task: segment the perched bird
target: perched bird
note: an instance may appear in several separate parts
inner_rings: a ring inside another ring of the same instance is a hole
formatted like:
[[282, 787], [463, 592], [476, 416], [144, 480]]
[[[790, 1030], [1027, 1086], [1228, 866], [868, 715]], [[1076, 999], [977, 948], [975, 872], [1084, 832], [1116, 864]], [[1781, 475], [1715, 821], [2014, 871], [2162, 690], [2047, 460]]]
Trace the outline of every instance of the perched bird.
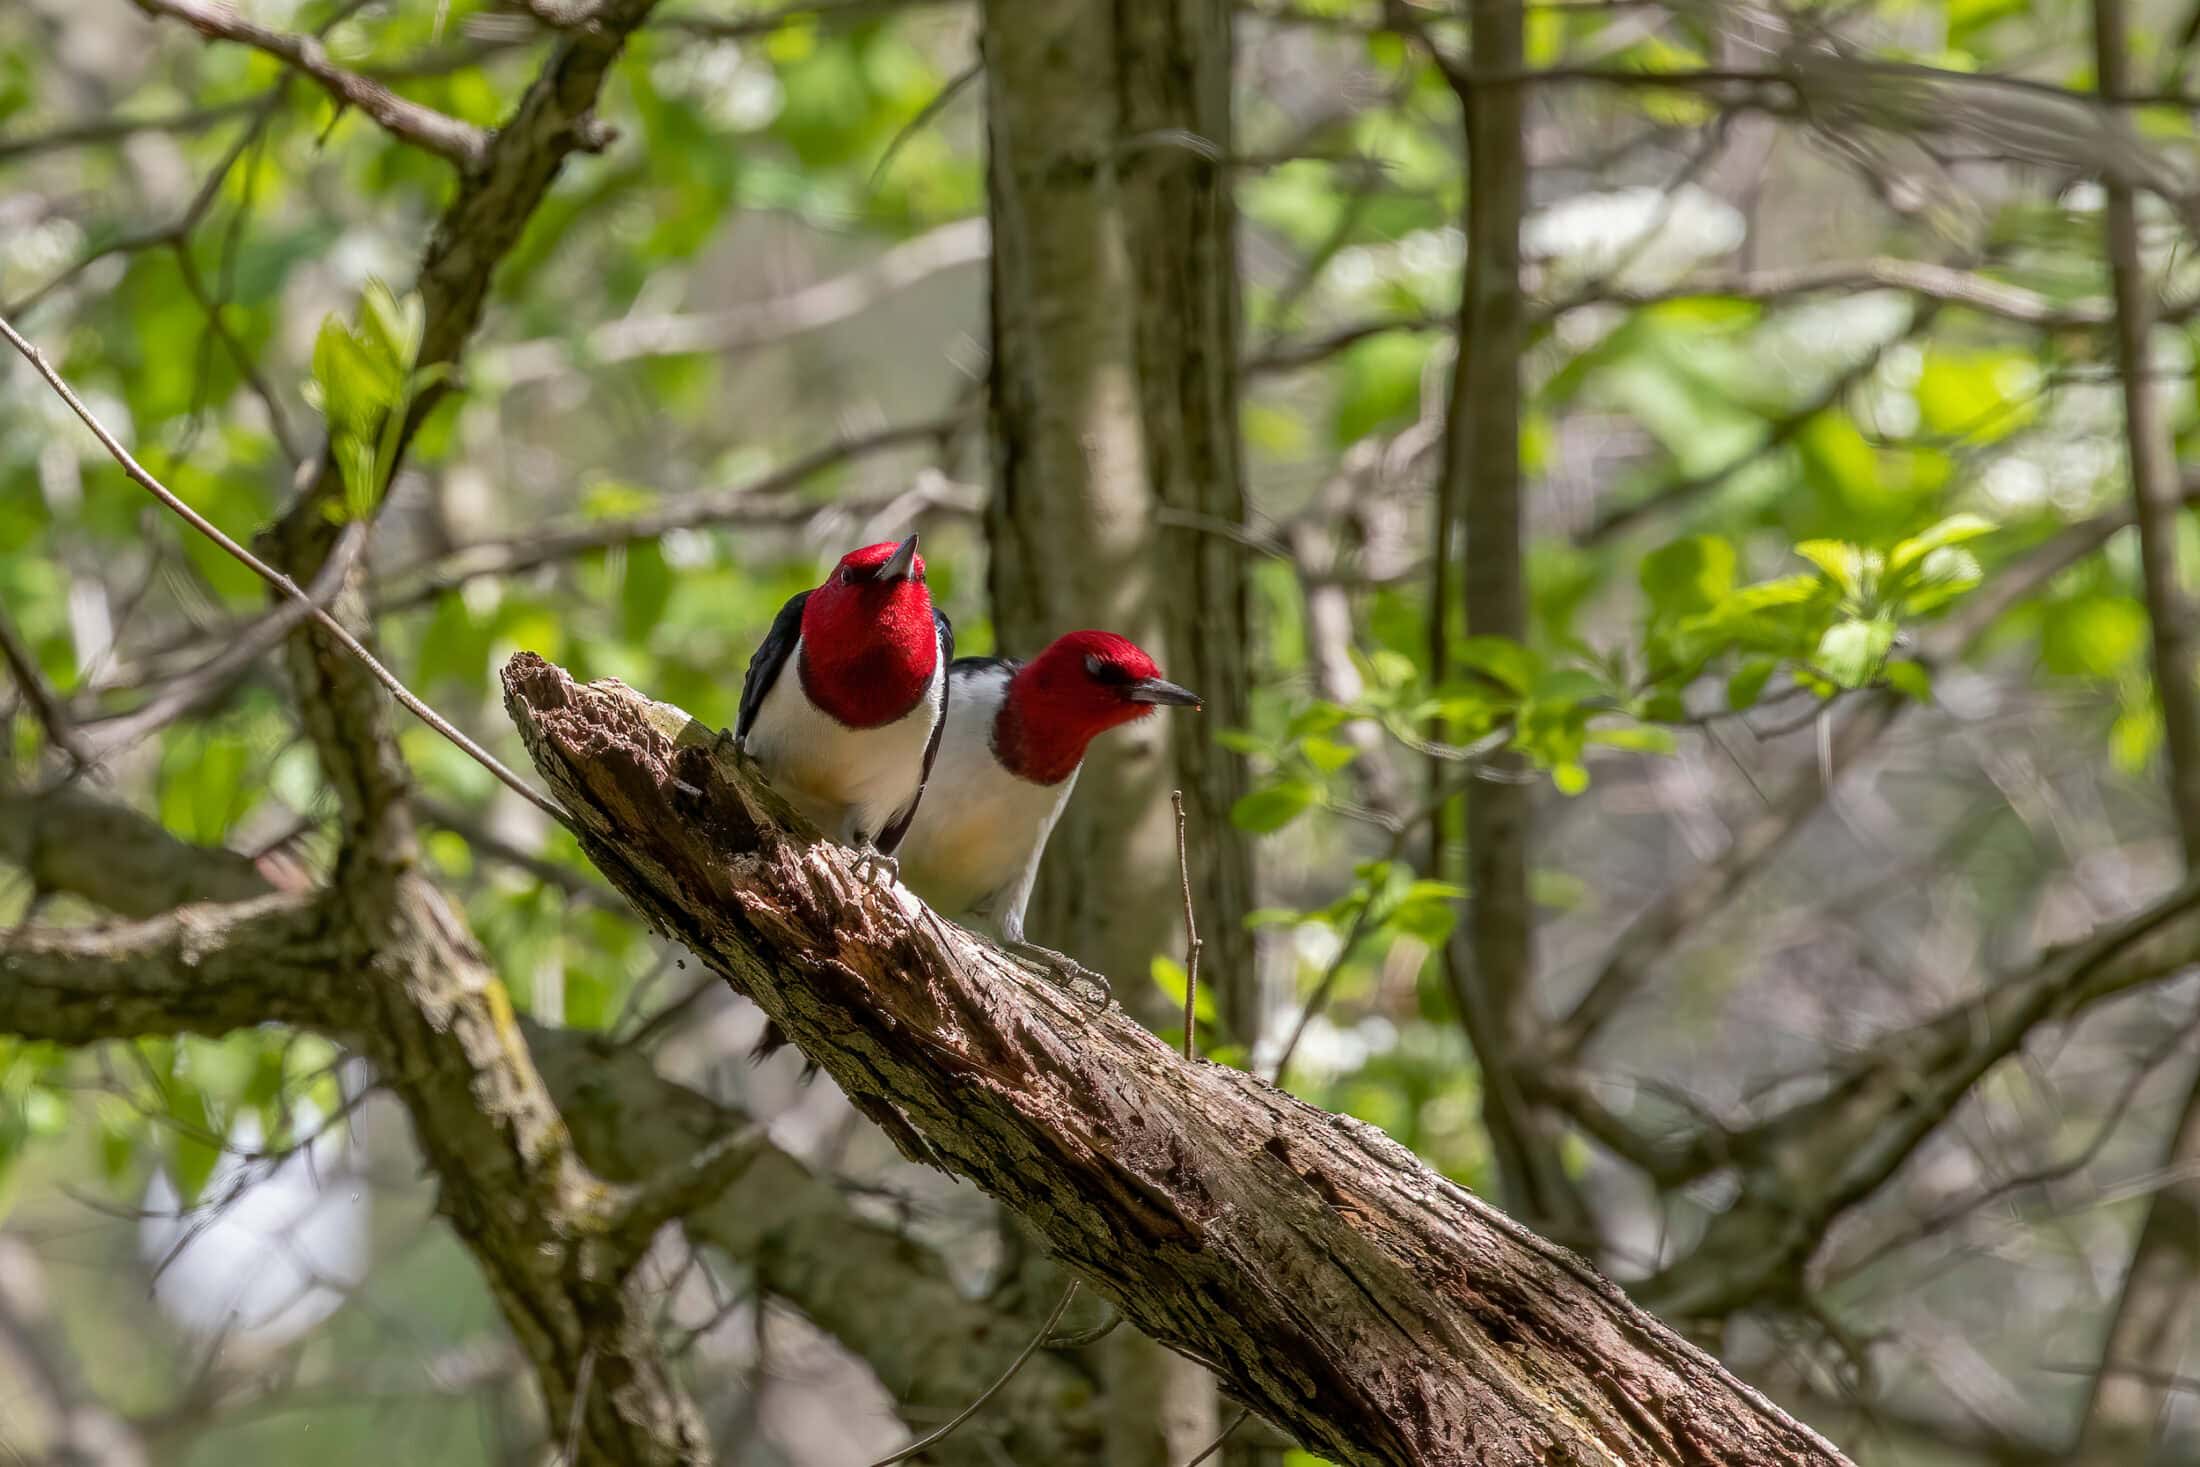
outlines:
[[868, 873], [895, 872], [894, 852], [907, 832], [940, 748], [949, 696], [948, 666], [953, 656], [953, 628], [930, 600], [915, 533], [899, 543], [877, 543], [846, 554], [823, 584], [787, 600], [748, 665], [734, 736], [779, 791], [828, 838], [858, 849]]
[[952, 663], [945, 735], [934, 778], [934, 797], [921, 806], [902, 846], [902, 872], [911, 887], [942, 915], [973, 918], [1014, 949], [1098, 982], [1098, 978], [1061, 955], [1025, 941], [1023, 922], [1046, 842], [1070, 795], [1087, 747], [1097, 734], [1150, 714], [1157, 705], [1201, 707], [1199, 695], [1162, 679], [1153, 660], [1135, 644], [1111, 632], [1084, 629], [1060, 637], [1027, 663], [1005, 658], [963, 658]]

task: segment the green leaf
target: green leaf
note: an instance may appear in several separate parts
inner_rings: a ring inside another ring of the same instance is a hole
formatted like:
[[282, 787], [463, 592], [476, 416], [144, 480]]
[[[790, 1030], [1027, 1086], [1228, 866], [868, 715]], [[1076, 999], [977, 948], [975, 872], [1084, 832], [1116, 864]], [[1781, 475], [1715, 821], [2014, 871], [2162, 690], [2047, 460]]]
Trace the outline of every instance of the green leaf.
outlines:
[[1285, 729], [1286, 739], [1297, 739], [1329, 733], [1352, 718], [1350, 711], [1335, 703], [1326, 701], [1317, 701], [1296, 712]]
[[179, 1077], [170, 1082], [167, 1109], [176, 1124], [168, 1129], [168, 1157], [171, 1179], [185, 1208], [195, 1205], [221, 1156], [221, 1147], [213, 1142], [220, 1133], [202, 1090]]
[[1252, 792], [1240, 798], [1232, 807], [1231, 820], [1238, 828], [1254, 834], [1269, 834], [1284, 828], [1306, 811], [1313, 804], [1318, 792], [1313, 785], [1303, 780], [1290, 779]]
[[1903, 660], [1889, 663], [1884, 669], [1882, 675], [1887, 683], [1898, 692], [1920, 703], [1930, 703], [1932, 696], [1932, 679], [1929, 671], [1919, 662]]
[[1896, 544], [1887, 554], [1886, 569], [1890, 577], [1900, 574], [1938, 550], [1970, 541], [1992, 533], [1997, 526], [1980, 516], [1966, 513], [1950, 516], [1925, 530]]
[[1385, 426], [1410, 422], [1419, 410], [1424, 370], [1431, 343], [1419, 334], [1382, 333], [1360, 343], [1341, 356], [1337, 371], [1337, 387], [1331, 429], [1335, 446], [1342, 448]]
[[338, 431], [333, 437], [333, 452], [345, 490], [344, 500], [346, 516], [351, 521], [363, 521], [372, 517], [380, 492], [379, 456], [374, 445], [363, 437]]
[[1820, 595], [1827, 583], [1819, 577], [1811, 575], [1795, 575], [1753, 584], [1736, 591], [1721, 608], [1722, 615], [1741, 615], [1808, 603]]
[[381, 279], [369, 278], [363, 290], [359, 333], [371, 350], [383, 360], [401, 369], [409, 368], [416, 359], [424, 335], [425, 305], [418, 293], [408, 293], [401, 302]]
[[1940, 607], [1973, 589], [1983, 580], [1983, 569], [1970, 550], [1944, 545], [1929, 552], [1910, 578], [1913, 587], [1900, 598], [1902, 609], [1910, 615], [1922, 615]]
[[2112, 678], [2136, 666], [2147, 653], [2150, 625], [2143, 605], [2134, 597], [2110, 594], [2091, 594], [2046, 605], [2040, 636], [2041, 661], [2048, 672], [2057, 676], [2101, 679]]
[[1379, 648], [1370, 654], [1367, 660], [1367, 672], [1370, 679], [1378, 688], [1389, 690], [1406, 686], [1418, 676], [1419, 670], [1412, 659], [1394, 650]]
[[1889, 500], [1889, 489], [1878, 453], [1848, 414], [1829, 411], [1814, 416], [1793, 438], [1813, 482], [1829, 490], [1833, 500], [1850, 513], [1869, 513], [1882, 510]]
[[1731, 711], [1738, 713], [1756, 705], [1778, 664], [1777, 659], [1761, 654], [1746, 658], [1729, 678], [1726, 687], [1727, 705]]
[[1936, 345], [1925, 351], [1913, 394], [1920, 413], [1920, 427], [1933, 437], [1979, 444], [1999, 440], [2038, 416], [2040, 371], [2038, 359], [2028, 350], [1982, 350]]
[[1818, 669], [1844, 688], [1859, 688], [1870, 682], [1892, 644], [1896, 628], [1893, 622], [1884, 618], [1850, 618], [1836, 623], [1826, 631], [1821, 639], [1814, 659]]
[[2110, 734], [2111, 757], [2118, 768], [2127, 773], [2136, 774], [2143, 771], [2159, 747], [2163, 736], [2163, 726], [2158, 709], [2151, 699], [2139, 699], [2126, 703], [2112, 724]]
[[23, 1098], [24, 1121], [28, 1132], [33, 1137], [46, 1138], [61, 1134], [66, 1129], [68, 1121], [68, 1107], [64, 1098], [49, 1086], [34, 1083], [28, 1086]]
[[1414, 937], [1431, 949], [1441, 946], [1456, 925], [1466, 892], [1464, 888], [1429, 880], [1417, 880], [1407, 884], [1387, 918], [1388, 925], [1394, 930]]
[[1595, 704], [1608, 705], [1616, 701], [1614, 690], [1605, 678], [1587, 668], [1577, 667], [1560, 667], [1547, 670], [1538, 675], [1532, 686], [1532, 696], [1537, 703], [1568, 709]]
[[398, 299], [380, 280], [370, 280], [364, 289], [356, 328], [335, 313], [324, 319], [314, 342], [310, 399], [324, 417], [344, 490], [343, 517], [358, 521], [372, 515], [397, 448], [408, 406], [415, 392], [448, 378], [448, 369], [439, 364], [416, 374], [411, 370], [424, 336], [425, 308], [417, 294]]
[[1509, 639], [1491, 636], [1473, 636], [1460, 643], [1456, 653], [1457, 659], [1463, 666], [1483, 673], [1516, 694], [1525, 694], [1534, 684], [1540, 661], [1531, 649]]
[[1350, 745], [1315, 734], [1302, 740], [1300, 750], [1317, 772], [1324, 775], [1333, 774], [1350, 765], [1358, 756], [1359, 751]]
[[[1150, 962], [1150, 977], [1168, 996], [1180, 1015], [1188, 983], [1187, 972], [1183, 964], [1165, 955], [1155, 955]], [[1210, 1024], [1217, 1021], [1213, 984], [1203, 984], [1195, 1000], [1195, 1019]]]
[[1589, 743], [1637, 752], [1667, 755], [1675, 751], [1676, 741], [1671, 729], [1646, 725], [1617, 725], [1589, 730], [1585, 739]]
[[99, 1137], [99, 1159], [102, 1176], [111, 1183], [119, 1181], [127, 1175], [135, 1160], [138, 1135], [137, 1130], [133, 1127], [103, 1118]]
[[1815, 539], [1801, 542], [1795, 546], [1795, 553], [1818, 567], [1846, 598], [1857, 599], [1862, 596], [1866, 565], [1864, 552], [1856, 546], [1835, 540]]
[[1659, 548], [1644, 559], [1638, 576], [1655, 614], [1668, 617], [1708, 609], [1733, 590], [1737, 559], [1735, 550], [1730, 541], [1714, 536], [1693, 536]]

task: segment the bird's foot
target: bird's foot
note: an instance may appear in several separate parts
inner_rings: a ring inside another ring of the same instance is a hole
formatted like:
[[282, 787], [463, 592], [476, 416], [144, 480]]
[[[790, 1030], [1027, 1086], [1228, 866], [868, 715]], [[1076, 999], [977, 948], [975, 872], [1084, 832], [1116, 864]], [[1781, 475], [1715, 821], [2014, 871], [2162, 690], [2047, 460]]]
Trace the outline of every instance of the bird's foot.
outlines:
[[895, 857], [867, 848], [859, 853], [855, 863], [857, 874], [873, 884], [890, 888], [899, 878], [899, 863]]
[[1098, 994], [1098, 1006], [1105, 1009], [1113, 998], [1112, 987], [1106, 976], [1088, 968], [1062, 953], [1038, 944], [1018, 940], [1005, 943], [1007, 950], [1029, 961], [1063, 986], [1083, 997], [1089, 997], [1086, 990]]

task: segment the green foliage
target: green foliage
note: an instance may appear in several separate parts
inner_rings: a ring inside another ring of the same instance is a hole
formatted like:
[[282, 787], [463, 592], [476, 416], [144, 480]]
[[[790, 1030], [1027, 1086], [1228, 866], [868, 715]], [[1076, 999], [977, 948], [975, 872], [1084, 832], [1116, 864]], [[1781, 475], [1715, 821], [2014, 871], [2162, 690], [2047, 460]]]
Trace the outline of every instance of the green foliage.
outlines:
[[370, 519], [386, 485], [414, 401], [427, 390], [450, 377], [443, 364], [416, 365], [425, 329], [425, 306], [415, 293], [399, 299], [380, 280], [370, 280], [363, 292], [356, 325], [332, 314], [324, 320], [314, 344], [309, 399], [326, 420], [331, 450], [344, 484], [343, 519]]
[[[1588, 787], [1587, 752], [1592, 745], [1635, 752], [1671, 752], [1676, 728], [1695, 722], [1688, 694], [1706, 676], [1721, 679], [1720, 713], [1742, 713], [1758, 704], [1777, 675], [1821, 698], [1883, 682], [1917, 699], [1929, 696], [1929, 676], [1919, 663], [1888, 661], [1904, 626], [1942, 610], [1979, 582], [1983, 571], [1967, 546], [1994, 528], [1980, 516], [1958, 513], [1880, 550], [1834, 540], [1804, 540], [1793, 552], [1816, 569], [1738, 585], [1739, 550], [1723, 536], [1696, 535], [1671, 542], [1644, 556], [1638, 574], [1645, 611], [1639, 645], [1599, 650], [1568, 640], [1546, 649], [1488, 636], [1467, 637], [1452, 650], [1460, 674], [1434, 687], [1410, 655], [1379, 649], [1362, 663], [1368, 691], [1350, 706], [1315, 699], [1296, 708], [1271, 736], [1241, 729], [1221, 735], [1227, 744], [1259, 762], [1263, 777], [1231, 810], [1238, 828], [1260, 836], [1281, 831], [1311, 810], [1338, 804], [1359, 751], [1334, 734], [1347, 723], [1374, 723], [1405, 749], [1430, 749], [1424, 730], [1437, 726], [1466, 741], [1491, 736], [1548, 773], [1561, 793], [1577, 795]], [[1447, 757], [1486, 758], [1494, 749], [1477, 747]]]
[[0, 1034], [0, 1219], [5, 1217], [12, 1194], [10, 1179], [27, 1146], [35, 1141], [57, 1137], [68, 1129], [70, 1105], [58, 1084], [66, 1056], [54, 1046], [31, 1043]]
[[[1371, 809], [1374, 765], [1403, 772], [1408, 807], [1506, 754], [1537, 784], [1538, 811], [1626, 824], [1627, 772], [1703, 740], [1706, 723], [1769, 730], [1863, 691], [1935, 697], [1919, 647], [1977, 585], [2124, 494], [2107, 332], [2034, 329], [1952, 301], [1928, 317], [1894, 291], [1717, 295], [1736, 256], [1716, 251], [1619, 263], [1605, 214], [1591, 244], [1532, 251], [1525, 369], [1530, 631], [1517, 641], [1476, 635], [1446, 606], [1450, 664], [1433, 668], [1426, 489], [1443, 459], [1440, 420], [1463, 251], [1459, 111], [1421, 45], [1368, 27], [1369, 0], [1297, 0], [1343, 26], [1247, 21], [1314, 78], [1350, 77], [1319, 115], [1256, 86], [1238, 96], [1245, 313], [1252, 349], [1307, 365], [1246, 373], [1242, 418], [1256, 529], [1335, 507], [1324, 489], [1353, 464], [1335, 571], [1348, 590], [1354, 696], [1323, 696], [1299, 572], [1267, 558], [1251, 570], [1253, 702], [1243, 727], [1213, 731], [1252, 771], [1231, 823], [1263, 843], [1266, 910], [1252, 914], [1300, 997], [1329, 980], [1328, 1006], [1292, 1076], [1309, 1096], [1377, 1122], [1466, 1182], [1488, 1182], [1477, 1077], [1438, 965], [1467, 893], [1416, 871], [1424, 827], [1402, 840]], [[309, 449], [317, 408], [343, 479], [342, 519], [375, 516], [373, 595], [466, 543], [649, 514], [673, 497], [745, 482], [871, 422], [947, 412], [983, 373], [982, 270], [883, 289], [857, 317], [760, 345], [592, 363], [580, 346], [605, 324], [744, 311], [842, 275], [986, 202], [982, 85], [900, 138], [972, 59], [966, 23], [926, 12], [843, 6], [730, 40], [652, 24], [628, 43], [599, 109], [620, 141], [567, 162], [492, 289], [464, 369], [476, 389], [420, 425], [409, 455], [435, 493], [385, 506], [397, 440], [422, 399], [454, 384], [422, 355], [422, 305], [380, 282], [409, 280], [452, 186], [450, 171], [298, 83], [215, 185], [185, 248], [217, 303], [209, 315], [168, 244], [110, 254], [19, 321], [183, 499], [242, 539], [272, 518], [293, 482], [263, 402], [212, 326], [234, 336]], [[920, 451], [830, 470], [703, 526], [473, 581], [377, 618], [379, 644], [410, 685], [517, 762], [493, 689], [499, 661], [523, 646], [728, 722], [746, 656], [775, 611], [871, 513], [805, 517], [855, 495], [877, 502], [935, 460]], [[267, 599], [249, 571], [163, 524], [37, 392], [0, 394], [0, 602], [47, 679], [95, 717], [143, 706], [135, 675], [188, 670]], [[0, 1204], [29, 1165], [77, 1165], [123, 1194], [160, 1166], [195, 1200], [246, 1118], [277, 1149], [341, 1105], [325, 1045], [257, 1033], [113, 1047], [94, 1061], [0, 1040]], [[506, 829], [490, 777], [429, 732], [407, 725], [400, 746], [422, 791], [521, 846], [526, 866], [456, 830], [426, 829], [425, 853], [522, 1009], [608, 1030], [663, 961], [634, 919], [565, 889], [596, 878], [563, 830]], [[283, 834], [321, 872], [336, 808], [270, 662], [133, 753], [114, 787], [181, 838], [253, 850]], [[2113, 768], [2143, 775], [2162, 738], [2129, 536], [2003, 610], [1980, 661], [2059, 691]], [[89, 252], [154, 231], [247, 137], [236, 115], [210, 127], [0, 161], [0, 192], [32, 201], [0, 239], [0, 301], [32, 296]], [[79, 92], [122, 119], [257, 102], [284, 73], [271, 57], [162, 30], [163, 51], [96, 78], [37, 64], [55, 42], [0, 13], [0, 132], [8, 142], [81, 121]], [[331, 56], [469, 122], [502, 126], [551, 42], [488, 42], [491, 6], [356, 11], [326, 37]], [[2106, 299], [2097, 209], [1997, 190], [1941, 251], [2059, 309]], [[1527, 64], [1670, 71], [1712, 63], [1716, 28], [1685, 14], [1646, 32], [1625, 6], [1531, 7]], [[1953, 0], [1901, 10], [1900, 32], [1941, 66], [2050, 76], [2068, 17], [2000, 0]], [[1573, 88], [1538, 112], [1538, 152], [1630, 150], [1616, 180], [1707, 115], [1702, 96], [1637, 88]], [[1776, 273], [1797, 238], [1815, 262], [1913, 251], [1937, 213], [1891, 226], [1780, 156], [1778, 228], [1751, 242], [1752, 261]], [[952, 513], [924, 523], [934, 587], [973, 651], [990, 648], [982, 532]], [[1531, 883], [1545, 916], [1596, 916], [1614, 897], [1553, 854]], [[6, 719], [0, 780], [48, 757], [35, 719]], [[1533, 227], [1584, 187], [1572, 161], [1538, 174]], [[571, 369], [501, 382], [496, 359], [546, 345]], [[2183, 459], [2200, 452], [2200, 396], [2165, 394]], [[983, 480], [982, 431], [936, 461], [950, 478]], [[2153, 263], [2172, 302], [2192, 294], [2176, 255]], [[2143, 110], [2144, 136], [2190, 131], [2172, 109]], [[0, 887], [0, 929], [29, 900], [20, 883]], [[334, 13], [310, 6], [274, 23], [309, 29]], [[1152, 981], [1180, 997], [1183, 971], [1161, 962]], [[1570, 306], [1621, 281], [1641, 294]]]

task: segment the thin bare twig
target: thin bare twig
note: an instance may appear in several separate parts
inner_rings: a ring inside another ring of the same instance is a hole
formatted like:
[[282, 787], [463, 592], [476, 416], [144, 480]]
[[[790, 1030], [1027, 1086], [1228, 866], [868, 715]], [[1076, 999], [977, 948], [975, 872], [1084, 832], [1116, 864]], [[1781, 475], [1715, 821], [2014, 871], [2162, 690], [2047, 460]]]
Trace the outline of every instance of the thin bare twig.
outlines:
[[1187, 851], [1185, 806], [1182, 789], [1176, 789], [1172, 794], [1187, 946], [1186, 981], [1182, 1051], [1187, 1059], [1194, 1057], [1196, 1006], [1200, 960], [1203, 943], [1197, 931]]
[[199, 0], [133, 0], [149, 16], [179, 18], [207, 38], [241, 43], [278, 59], [317, 82], [342, 106], [354, 107], [397, 138], [443, 158], [465, 170], [479, 166], [486, 152], [489, 135], [482, 129], [395, 94], [380, 83], [333, 64], [319, 38], [276, 30], [250, 21], [225, 4]]
[[1183, 1467], [1196, 1467], [1212, 1458], [1222, 1447], [1227, 1440], [1251, 1415], [1250, 1408], [1241, 1408], [1237, 1415], [1200, 1451], [1185, 1463]]
[[291, 466], [303, 462], [306, 454], [294, 435], [279, 399], [254, 358], [229, 325], [223, 313], [224, 302], [210, 292], [192, 256], [188, 242], [180, 236], [170, 242], [185, 289], [202, 310], [214, 339], [220, 342], [243, 379], [266, 408], [272, 435]]
[[1926, 298], [1897, 332], [1876, 342], [1852, 363], [1838, 372], [1820, 391], [1803, 404], [1767, 422], [1765, 434], [1753, 445], [1712, 469], [1675, 480], [1640, 499], [1604, 509], [1572, 538], [1577, 546], [1595, 546], [1648, 517], [1693, 502], [1783, 449], [1823, 414], [1838, 408], [1850, 393], [1870, 378], [1890, 350], [1923, 334], [1941, 308], [1938, 299]]
[[1373, 908], [1372, 898], [1361, 905], [1337, 949], [1326, 966], [1301, 1011], [1290, 1034], [1273, 1062], [1268, 1078], [1279, 1087], [1284, 1085], [1287, 1068], [1310, 1025], [1325, 1010], [1335, 984], [1366, 930]]
[[885, 147], [867, 180], [866, 189], [874, 191], [904, 146], [934, 120], [938, 118], [963, 90], [983, 74], [983, 61], [974, 60], [950, 78], [932, 98], [896, 132]]
[[[959, 412], [939, 418], [892, 426], [820, 448], [746, 483], [667, 498], [654, 507], [627, 518], [556, 525], [506, 539], [475, 542], [439, 559], [420, 562], [391, 574], [392, 589], [374, 598], [377, 613], [409, 609], [484, 576], [509, 576], [596, 550], [660, 538], [669, 532], [728, 522], [800, 522], [829, 506], [795, 503], [782, 497], [811, 477], [854, 460], [924, 442], [945, 440], [969, 418]], [[892, 502], [912, 512], [963, 502], [956, 493], [942, 489], [926, 495], [897, 494]]]
[[362, 526], [351, 526], [307, 589], [305, 601], [280, 604], [235, 637], [203, 665], [171, 681], [139, 709], [93, 725], [87, 745], [96, 759], [109, 760], [213, 699], [232, 685], [253, 662], [276, 649], [295, 627], [316, 608], [327, 608], [340, 592], [365, 538]]
[[749, 15], [721, 18], [682, 14], [663, 17], [654, 22], [652, 29], [673, 30], [714, 39], [744, 39], [772, 33], [793, 23], [853, 21], [876, 14], [950, 3], [954, 0], [799, 0], [793, 3]]
[[528, 341], [488, 353], [475, 374], [517, 383], [544, 380], [579, 366], [597, 366], [660, 356], [752, 350], [847, 320], [882, 300], [944, 272], [985, 262], [991, 245], [985, 218], [956, 220], [889, 247], [850, 271], [776, 297], [715, 311], [623, 317], [595, 327], [576, 343], [550, 338]]
[[38, 720], [51, 746], [63, 752], [80, 768], [93, 762], [91, 754], [41, 673], [31, 650], [7, 615], [4, 608], [0, 608], [0, 659], [4, 661], [23, 699]]
[[1006, 1387], [1049, 1337], [1079, 1292], [1079, 1282], [1072, 1280], [1042, 1326], [999, 1378], [953, 1418], [932, 1432], [903, 1448], [872, 1463], [869, 1467], [888, 1467], [918, 1455], [946, 1439], [973, 1417], [1001, 1390]]
[[24, 313], [63, 288], [101, 260], [117, 254], [128, 254], [185, 239], [218, 198], [222, 185], [239, 160], [256, 143], [286, 99], [291, 80], [287, 74], [251, 105], [248, 125], [209, 172], [180, 216], [170, 223], [129, 232], [87, 250], [60, 271], [22, 297], [0, 304], [0, 316], [10, 317]]
[[560, 892], [567, 900], [610, 912], [631, 915], [633, 911], [626, 901], [594, 878], [591, 871], [567, 867], [525, 849], [495, 833], [473, 813], [423, 794], [414, 798], [414, 808], [426, 820], [462, 838], [469, 846], [499, 863], [526, 874]]
[[212, 106], [154, 116], [134, 118], [108, 117], [59, 126], [44, 132], [11, 137], [0, 137], [0, 160], [124, 140], [143, 132], [161, 132], [180, 135], [204, 130], [252, 109], [258, 99], [244, 98]]
[[720, 1195], [756, 1162], [765, 1149], [764, 1127], [751, 1124], [720, 1133], [677, 1164], [615, 1195], [611, 1203], [611, 1223], [628, 1234], [635, 1248], [642, 1249], [660, 1228]]
[[560, 1460], [564, 1467], [574, 1467], [578, 1460], [577, 1454], [578, 1442], [595, 1361], [595, 1350], [592, 1344], [584, 1353], [578, 1369], [573, 1403]]
[[278, 592], [309, 609], [307, 614], [345, 648], [402, 706], [481, 765], [504, 784], [564, 826], [572, 822], [561, 807], [527, 783], [466, 734], [456, 728], [405, 687], [345, 626], [324, 611], [287, 575], [266, 564], [172, 492], [140, 464], [90, 410], [37, 349], [0, 316], [0, 333], [60, 396], [134, 482]]

